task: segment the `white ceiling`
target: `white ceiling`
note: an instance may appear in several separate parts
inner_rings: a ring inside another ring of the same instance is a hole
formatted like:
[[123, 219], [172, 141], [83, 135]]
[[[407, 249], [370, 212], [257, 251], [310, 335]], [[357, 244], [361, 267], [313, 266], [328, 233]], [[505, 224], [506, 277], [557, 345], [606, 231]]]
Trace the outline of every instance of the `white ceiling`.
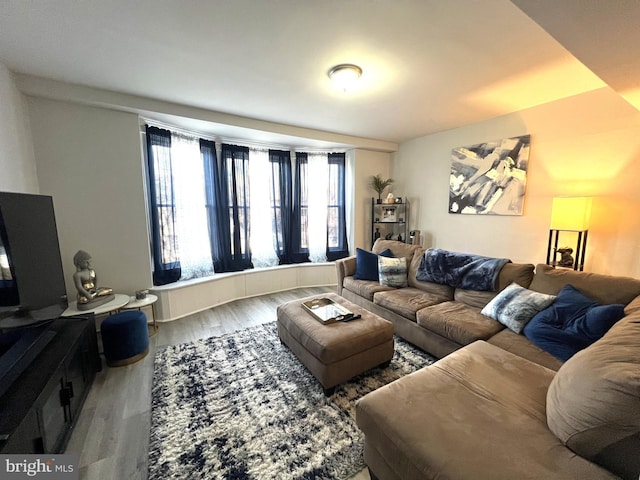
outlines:
[[566, 0], [550, 2], [543, 2], [539, 0], [511, 0], [517, 5], [588, 67], [631, 104], [640, 109], [640, 13], [640, 2], [636, 0]]
[[[0, 62], [16, 72], [282, 124], [395, 143], [476, 122], [606, 86], [604, 82], [509, 0], [137, 0], [0, 0]], [[325, 72], [338, 63], [356, 63], [364, 70], [358, 90], [346, 94], [333, 89]], [[521, 0], [520, 4], [537, 2]]]

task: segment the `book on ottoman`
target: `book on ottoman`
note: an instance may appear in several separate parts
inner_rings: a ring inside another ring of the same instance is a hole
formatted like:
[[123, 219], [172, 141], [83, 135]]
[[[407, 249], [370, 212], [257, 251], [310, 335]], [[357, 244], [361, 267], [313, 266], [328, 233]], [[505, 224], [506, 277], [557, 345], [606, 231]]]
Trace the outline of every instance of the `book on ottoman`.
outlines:
[[347, 321], [360, 318], [360, 314], [355, 314], [345, 307], [328, 298], [317, 298], [302, 303], [302, 306], [309, 312], [319, 321], [324, 324], [328, 324], [340, 321]]

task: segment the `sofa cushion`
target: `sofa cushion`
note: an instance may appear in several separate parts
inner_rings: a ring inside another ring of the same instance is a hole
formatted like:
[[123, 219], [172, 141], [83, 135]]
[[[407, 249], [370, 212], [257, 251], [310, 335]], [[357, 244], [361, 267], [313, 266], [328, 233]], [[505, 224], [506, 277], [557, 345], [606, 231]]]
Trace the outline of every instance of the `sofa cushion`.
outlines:
[[423, 249], [418, 245], [413, 245], [393, 240], [377, 239], [372, 248], [372, 252], [378, 254], [387, 249], [390, 249], [393, 257], [400, 258], [404, 257], [407, 261], [407, 265], [411, 264], [415, 251]]
[[575, 355], [562, 366], [551, 384], [547, 396], [547, 422], [553, 433], [577, 454], [597, 462], [625, 478], [638, 478], [640, 474], [640, 429], [640, 351], [640, 313], [635, 313], [617, 322], [604, 337]]
[[478, 308], [482, 309], [496, 296], [496, 292], [483, 291], [479, 291], [466, 289], [456, 288], [454, 292], [454, 299], [459, 302], [465, 303], [467, 305]]
[[553, 305], [536, 315], [524, 329], [525, 336], [535, 344], [562, 361], [566, 361], [579, 351], [585, 348], [600, 338], [619, 320], [624, 316], [624, 306], [620, 304], [608, 305], [601, 305], [582, 294], [571, 285], [566, 285], [559, 293]]
[[497, 292], [502, 290], [514, 282], [525, 288], [529, 288], [534, 276], [534, 264], [506, 263], [502, 269], [498, 277]]
[[632, 278], [574, 271], [560, 268], [556, 269], [548, 265], [540, 264], [536, 266], [535, 276], [529, 288], [536, 291], [553, 295], [557, 295], [565, 285], [571, 284], [584, 294], [596, 301], [603, 304], [621, 304], [626, 305], [640, 294], [640, 280]]
[[484, 308], [496, 295], [499, 292], [514, 282], [523, 287], [528, 288], [534, 276], [534, 264], [529, 264], [508, 263], [503, 266], [498, 277], [497, 286], [497, 292], [483, 291], [455, 288], [454, 299], [473, 307]]
[[498, 321], [516, 333], [520, 333], [528, 322], [538, 313], [546, 308], [555, 300], [555, 296], [532, 291], [513, 283], [502, 291], [483, 308], [481, 313], [490, 317]]
[[480, 313], [480, 309], [453, 301], [448, 301], [423, 308], [416, 313], [416, 320], [419, 325], [426, 329], [436, 333], [460, 345], [466, 345], [477, 340], [485, 340], [491, 337], [504, 328], [502, 324]]
[[549, 353], [536, 346], [523, 335], [515, 333], [507, 328], [505, 328], [487, 340], [487, 342], [528, 360], [555, 371], [557, 371], [564, 363]]
[[415, 321], [417, 311], [426, 307], [432, 305], [447, 301], [447, 297], [413, 288], [409, 287], [405, 288], [378, 292], [375, 293], [373, 299], [374, 303], [406, 318]]
[[356, 247], [356, 270], [353, 276], [355, 280], [364, 280], [379, 281], [378, 268], [378, 255], [388, 257], [392, 256], [391, 250], [387, 249], [378, 254], [376, 254]]
[[424, 282], [416, 280], [416, 272], [421, 262], [421, 258], [425, 249], [415, 250], [412, 261], [409, 265], [408, 274], [408, 286], [446, 297], [450, 300], [454, 300], [454, 288], [448, 285], [444, 285], [430, 282]]
[[625, 315], [631, 315], [640, 312], [640, 295], [635, 298], [626, 306], [625, 307]]
[[483, 342], [477, 342], [453, 353], [433, 364], [365, 395], [356, 405], [356, 422], [365, 434], [367, 445], [374, 447], [395, 473], [395, 478], [406, 480], [429, 479], [520, 479], [615, 478], [604, 470], [567, 450], [546, 426], [545, 397], [554, 372]]
[[402, 288], [407, 287], [407, 263], [405, 258], [387, 258], [379, 255], [378, 260], [378, 269], [379, 281], [381, 285], [397, 288]]
[[391, 287], [380, 285], [379, 281], [359, 280], [355, 279], [351, 276], [343, 278], [343, 288], [352, 292], [365, 299], [372, 301], [375, 293], [380, 291], [393, 290], [393, 288]]
[[411, 284], [415, 281], [415, 276], [420, 265], [422, 256], [425, 250], [421, 246], [421, 248], [415, 250], [413, 256], [409, 265], [408, 273], [409, 281], [409, 286], [416, 286]]
[[409, 286], [431, 293], [441, 296], [445, 297], [449, 300], [454, 300], [454, 293], [455, 289], [447, 285], [436, 284], [430, 282], [410, 281], [411, 277], [409, 277], [408, 282]]

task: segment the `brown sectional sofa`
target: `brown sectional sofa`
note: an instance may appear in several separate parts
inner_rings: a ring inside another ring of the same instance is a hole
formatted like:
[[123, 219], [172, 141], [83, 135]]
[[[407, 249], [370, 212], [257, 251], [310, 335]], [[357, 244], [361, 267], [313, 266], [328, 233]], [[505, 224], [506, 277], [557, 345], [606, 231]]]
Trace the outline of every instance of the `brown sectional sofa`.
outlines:
[[[500, 323], [481, 314], [480, 310], [498, 293], [451, 288], [450, 286], [416, 280], [416, 273], [425, 250], [421, 247], [391, 240], [377, 240], [372, 248], [373, 252], [378, 254], [387, 249], [391, 250], [394, 257], [406, 258], [408, 269], [408, 287], [397, 289], [380, 285], [377, 281], [355, 280], [353, 276], [356, 270], [356, 258], [354, 256], [336, 261], [338, 293], [352, 302], [364, 307], [393, 322], [396, 334], [435, 356], [441, 358], [456, 350], [477, 340], [484, 340], [556, 371], [562, 362], [530, 343], [524, 336], [516, 334]], [[534, 277], [534, 264], [507, 263], [498, 276], [498, 292], [514, 281], [527, 289]]]
[[[395, 290], [351, 278], [355, 259], [344, 259], [338, 266], [339, 288], [343, 296], [393, 321], [397, 334], [441, 358], [435, 363], [363, 397], [356, 406], [357, 423], [365, 434], [365, 459], [373, 478], [401, 480], [424, 479], [561, 479], [640, 478], [640, 280], [579, 272], [538, 265], [534, 277], [533, 266], [507, 264], [508, 268], [500, 274], [500, 288], [504, 288], [515, 275], [531, 290], [555, 295], [569, 283], [586, 295], [603, 304], [620, 303], [625, 305], [625, 317], [619, 321], [599, 340], [563, 363], [530, 343], [526, 338], [475, 316], [495, 293], [453, 292], [431, 285], [420, 285], [415, 279], [416, 258], [424, 252], [422, 248], [381, 240], [373, 247], [376, 253], [390, 247], [394, 255], [409, 258], [409, 287]], [[443, 324], [439, 327], [428, 321], [424, 309], [436, 308], [432, 318]]]

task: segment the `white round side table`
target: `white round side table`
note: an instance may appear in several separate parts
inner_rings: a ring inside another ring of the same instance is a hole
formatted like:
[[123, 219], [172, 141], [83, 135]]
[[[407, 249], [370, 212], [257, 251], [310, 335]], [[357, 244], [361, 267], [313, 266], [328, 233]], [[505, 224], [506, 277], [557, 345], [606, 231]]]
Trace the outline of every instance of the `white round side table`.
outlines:
[[103, 304], [91, 309], [81, 310], [77, 309], [77, 301], [70, 302], [68, 308], [60, 315], [63, 317], [67, 317], [81, 315], [88, 313], [92, 313], [95, 315], [108, 314], [117, 312], [130, 301], [130, 296], [123, 294], [115, 294], [113, 299]]
[[121, 310], [126, 310], [133, 309], [140, 310], [145, 307], [151, 306], [152, 312], [152, 322], [151, 324], [153, 328], [149, 335], [152, 336], [156, 334], [159, 329], [156, 318], [155, 309], [155, 304], [159, 298], [155, 295], [151, 294], [147, 294], [144, 299], [138, 299], [134, 296], [130, 296], [128, 303], [123, 306]]

